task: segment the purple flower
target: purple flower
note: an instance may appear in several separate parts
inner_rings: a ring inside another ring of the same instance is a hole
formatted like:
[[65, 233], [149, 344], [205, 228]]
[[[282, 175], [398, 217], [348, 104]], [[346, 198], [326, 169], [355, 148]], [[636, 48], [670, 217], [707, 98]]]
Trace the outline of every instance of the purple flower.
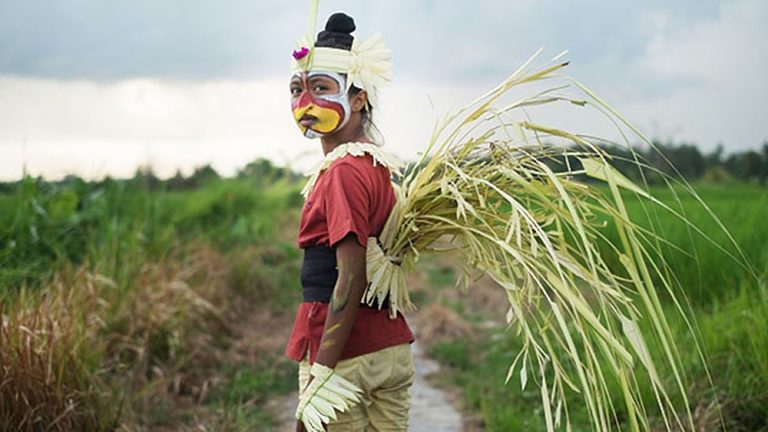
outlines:
[[297, 60], [301, 60], [299, 59], [303, 58], [309, 54], [309, 50], [307, 47], [303, 47], [298, 50], [294, 50], [292, 54], [294, 59]]

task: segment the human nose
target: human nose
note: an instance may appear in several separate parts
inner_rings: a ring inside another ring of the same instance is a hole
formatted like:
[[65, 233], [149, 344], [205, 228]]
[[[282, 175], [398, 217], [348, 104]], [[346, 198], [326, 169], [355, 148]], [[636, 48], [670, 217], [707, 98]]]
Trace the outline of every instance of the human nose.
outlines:
[[297, 107], [301, 107], [306, 106], [312, 103], [313, 99], [313, 98], [309, 91], [305, 89], [302, 89], [301, 93], [298, 95], [298, 99], [296, 105]]

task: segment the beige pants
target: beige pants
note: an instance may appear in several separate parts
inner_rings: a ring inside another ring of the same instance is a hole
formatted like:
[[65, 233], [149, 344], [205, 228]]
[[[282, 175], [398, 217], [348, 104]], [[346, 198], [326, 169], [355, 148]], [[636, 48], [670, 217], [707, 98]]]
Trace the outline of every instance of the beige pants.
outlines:
[[[410, 344], [403, 344], [338, 362], [335, 372], [364, 390], [363, 402], [344, 413], [339, 414], [337, 420], [328, 425], [327, 432], [402, 432], [407, 431], [410, 405], [410, 394], [409, 389], [413, 382], [415, 371]], [[309, 378], [309, 362], [305, 360], [300, 363], [299, 376], [299, 390], [306, 388]]]

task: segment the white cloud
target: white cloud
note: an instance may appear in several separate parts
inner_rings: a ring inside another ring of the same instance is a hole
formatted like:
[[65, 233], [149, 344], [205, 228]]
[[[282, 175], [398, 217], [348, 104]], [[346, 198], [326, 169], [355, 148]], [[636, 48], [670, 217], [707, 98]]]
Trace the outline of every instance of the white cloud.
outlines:
[[659, 86], [664, 91], [658, 91], [649, 99], [628, 106], [633, 118], [649, 123], [654, 121], [666, 128], [666, 134], [673, 138], [693, 140], [709, 150], [718, 142], [725, 142], [730, 150], [753, 148], [768, 138], [767, 124], [768, 102], [768, 46], [765, 42], [768, 38], [768, 2], [740, 0], [722, 4], [720, 12], [716, 18], [701, 21], [686, 27], [673, 26], [662, 13], [658, 15], [655, 32], [638, 64], [651, 79], [671, 81], [675, 85]]
[[236, 81], [211, 81], [182, 83], [147, 79], [121, 81], [108, 84], [86, 82], [4, 77], [0, 82], [0, 178], [17, 178], [25, 162], [30, 172], [58, 176], [75, 172], [94, 178], [105, 174], [130, 175], [138, 165], [150, 163], [163, 175], [172, 175], [177, 168], [189, 170], [196, 165], [212, 162], [224, 172], [231, 174], [234, 169], [261, 155], [278, 161], [297, 156], [295, 150], [285, 144], [301, 140], [291, 122], [287, 96], [287, 83], [280, 81], [240, 82]]
[[[291, 122], [284, 79], [280, 77], [294, 41], [304, 30], [306, 0], [277, 3], [236, 0], [196, 5], [181, 12], [182, 6], [138, 0], [115, 7], [90, 0], [18, 1], [0, 0], [0, 27], [0, 72], [17, 76], [0, 75], [0, 178], [18, 178], [24, 160], [31, 171], [61, 176], [69, 171], [98, 177], [106, 172], [129, 176], [138, 164], [152, 162], [163, 175], [209, 162], [226, 174], [260, 155], [280, 162], [308, 151], [318, 154], [314, 144], [300, 137]], [[409, 158], [426, 142], [436, 117], [426, 95], [433, 96], [438, 114], [467, 101], [506, 76], [540, 46], [548, 46], [548, 57], [563, 49], [571, 49], [569, 73], [591, 87], [651, 136], [691, 140], [709, 149], [722, 140], [730, 151], [759, 145], [767, 137], [768, 89], [768, 3], [763, 0], [698, 0], [629, 2], [532, 0], [507, 1], [495, 0], [456, 1], [449, 4], [432, 0], [394, 0], [386, 2], [357, 2], [322, 0], [319, 26], [330, 11], [347, 10], [357, 18], [360, 37], [381, 30], [395, 58], [395, 85], [386, 90], [378, 119], [392, 151]], [[551, 108], [543, 119], [570, 128], [611, 135], [602, 122]]]
[[[74, 173], [90, 178], [99, 178], [105, 175], [130, 176], [139, 165], [151, 165], [160, 176], [172, 176], [178, 168], [188, 173], [196, 166], [211, 163], [221, 172], [228, 175], [257, 157], [266, 157], [280, 164], [291, 163], [295, 169], [309, 168], [321, 155], [319, 142], [304, 139], [291, 119], [287, 82], [280, 79], [253, 81], [204, 81], [182, 82], [147, 79], [135, 79], [99, 84], [87, 81], [67, 81], [36, 78], [0, 77], [0, 179], [18, 179], [25, 166], [29, 173], [55, 178]], [[405, 158], [414, 157], [417, 150], [425, 145], [437, 116], [431, 107], [427, 94], [432, 93], [441, 112], [476, 95], [475, 90], [418, 85], [398, 85], [386, 90], [382, 104], [375, 112], [376, 122], [385, 134], [389, 150]]]
[[768, 17], [768, 2], [741, 0], [723, 4], [719, 16], [715, 19], [698, 22], [688, 27], [674, 27], [662, 20], [647, 47], [645, 54], [641, 59], [642, 64], [650, 70], [663, 75], [702, 81], [708, 84], [729, 85], [737, 84], [764, 85], [768, 60], [768, 28], [765, 24]]
[[[257, 157], [266, 157], [280, 164], [290, 163], [294, 169], [308, 168], [322, 156], [319, 141], [309, 141], [301, 136], [290, 115], [287, 86], [284, 80], [175, 82], [145, 79], [121, 81], [109, 84], [22, 78], [0, 78], [0, 179], [19, 178], [24, 166], [29, 173], [54, 178], [73, 173], [90, 178], [99, 178], [105, 175], [130, 176], [139, 165], [151, 165], [160, 176], [172, 176], [178, 168], [188, 173], [196, 166], [210, 163], [227, 176]], [[436, 122], [444, 115], [464, 105], [490, 89], [480, 86], [450, 86], [426, 82], [394, 85], [383, 93], [382, 103], [374, 113], [375, 121], [385, 136], [387, 149], [405, 159], [413, 159], [426, 147]], [[584, 111], [568, 104], [572, 109], [549, 108], [545, 110], [529, 109], [535, 121], [599, 135], [613, 132], [607, 122], [585, 115]], [[532, 89], [511, 92], [509, 99], [533, 93]]]

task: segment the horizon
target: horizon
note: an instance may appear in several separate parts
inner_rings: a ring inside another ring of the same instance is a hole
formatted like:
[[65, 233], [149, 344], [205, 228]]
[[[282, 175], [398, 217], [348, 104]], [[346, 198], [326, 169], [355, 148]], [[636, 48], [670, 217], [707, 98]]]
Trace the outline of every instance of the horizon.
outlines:
[[[140, 164], [136, 166], [133, 172], [125, 175], [116, 176], [109, 173], [104, 174], [99, 177], [85, 177], [75, 173], [65, 173], [55, 178], [40, 174], [36, 175], [28, 173], [24, 167], [22, 176], [11, 179], [0, 179], [0, 184], [12, 184], [20, 182], [27, 178], [40, 179], [46, 182], [66, 182], [72, 179], [78, 179], [90, 183], [97, 183], [109, 180], [122, 181], [129, 181], [142, 174], [149, 175], [161, 181], [168, 181], [180, 176], [187, 179], [193, 176], [196, 171], [208, 168], [212, 169], [218, 178], [229, 179], [237, 178], [248, 165], [262, 161], [268, 162], [272, 168], [286, 170], [293, 175], [307, 175], [306, 169], [296, 169], [290, 163], [280, 164], [266, 158], [258, 157], [237, 166], [231, 172], [221, 172], [209, 162], [196, 165], [184, 169], [178, 168], [172, 173], [157, 173], [151, 164]], [[654, 148], [644, 145], [631, 147], [641, 156], [651, 151], [658, 153], [661, 148], [670, 149], [680, 149], [686, 147], [693, 147], [703, 159], [708, 160], [715, 155], [719, 158], [715, 166], [725, 168], [731, 158], [737, 158], [748, 153], [755, 153], [763, 157], [768, 157], [768, 140], [764, 141], [762, 147], [729, 152], [721, 145], [709, 152], [703, 152], [696, 143], [683, 141], [677, 142], [658, 140], [652, 140]], [[611, 155], [611, 149], [625, 148], [621, 146], [611, 147], [602, 146]], [[407, 160], [402, 161], [408, 164], [416, 163], [415, 159]], [[665, 154], [665, 156], [674, 158], [674, 154]], [[686, 176], [687, 180], [696, 180], [696, 178], [691, 179]], [[707, 161], [706, 165], [712, 163]]]

